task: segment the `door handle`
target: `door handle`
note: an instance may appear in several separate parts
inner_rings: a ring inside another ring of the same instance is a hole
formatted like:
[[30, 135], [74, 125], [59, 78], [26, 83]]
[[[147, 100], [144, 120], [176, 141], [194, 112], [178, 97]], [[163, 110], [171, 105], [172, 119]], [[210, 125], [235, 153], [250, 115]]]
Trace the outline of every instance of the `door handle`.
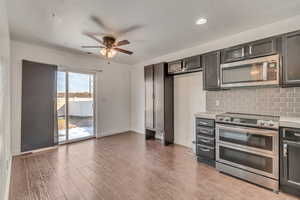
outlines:
[[287, 148], [287, 144], [284, 144], [283, 147], [283, 156], [286, 157], [287, 157], [288, 152]]

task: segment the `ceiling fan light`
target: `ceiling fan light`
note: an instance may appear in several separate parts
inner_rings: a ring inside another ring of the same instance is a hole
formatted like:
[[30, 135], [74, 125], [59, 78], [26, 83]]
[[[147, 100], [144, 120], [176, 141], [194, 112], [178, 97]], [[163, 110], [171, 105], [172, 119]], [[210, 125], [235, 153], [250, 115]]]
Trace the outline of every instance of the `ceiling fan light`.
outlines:
[[100, 53], [104, 56], [108, 58], [113, 58], [117, 53], [118, 52], [114, 50], [109, 48], [102, 48], [104, 49], [100, 50]]

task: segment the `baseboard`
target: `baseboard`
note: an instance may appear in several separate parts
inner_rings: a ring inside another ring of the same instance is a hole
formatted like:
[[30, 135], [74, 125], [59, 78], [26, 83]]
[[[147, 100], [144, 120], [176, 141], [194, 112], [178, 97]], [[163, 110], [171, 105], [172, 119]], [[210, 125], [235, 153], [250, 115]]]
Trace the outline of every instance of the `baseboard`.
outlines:
[[97, 134], [97, 138], [99, 138], [109, 136], [118, 134], [130, 131], [129, 129], [122, 129], [118, 130], [110, 131], [107, 132], [103, 132], [99, 134]]
[[8, 200], [9, 198], [9, 193], [10, 185], [11, 175], [12, 159], [13, 158], [10, 158], [9, 163], [7, 175], [7, 177], [5, 189], [4, 200]]
[[131, 131], [141, 134], [145, 134], [145, 129], [141, 129], [131, 128]]

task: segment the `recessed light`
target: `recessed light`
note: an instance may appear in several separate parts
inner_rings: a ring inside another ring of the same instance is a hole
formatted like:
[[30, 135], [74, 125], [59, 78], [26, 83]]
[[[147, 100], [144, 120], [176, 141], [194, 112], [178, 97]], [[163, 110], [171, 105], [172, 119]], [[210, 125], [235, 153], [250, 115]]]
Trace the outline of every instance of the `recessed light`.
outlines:
[[206, 24], [207, 23], [207, 19], [205, 18], [199, 18], [196, 22], [197, 26], [198, 25]]

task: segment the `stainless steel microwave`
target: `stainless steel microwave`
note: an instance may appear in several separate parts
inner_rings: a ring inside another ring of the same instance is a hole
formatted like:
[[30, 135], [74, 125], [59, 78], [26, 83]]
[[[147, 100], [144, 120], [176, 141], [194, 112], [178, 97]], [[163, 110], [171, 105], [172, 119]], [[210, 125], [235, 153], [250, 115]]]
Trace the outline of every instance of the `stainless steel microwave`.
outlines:
[[244, 87], [248, 86], [271, 85], [279, 85], [279, 70], [280, 62], [279, 55], [271, 55], [273, 56], [268, 56], [235, 62], [223, 64], [221, 64], [220, 68], [220, 72], [221, 88]]

